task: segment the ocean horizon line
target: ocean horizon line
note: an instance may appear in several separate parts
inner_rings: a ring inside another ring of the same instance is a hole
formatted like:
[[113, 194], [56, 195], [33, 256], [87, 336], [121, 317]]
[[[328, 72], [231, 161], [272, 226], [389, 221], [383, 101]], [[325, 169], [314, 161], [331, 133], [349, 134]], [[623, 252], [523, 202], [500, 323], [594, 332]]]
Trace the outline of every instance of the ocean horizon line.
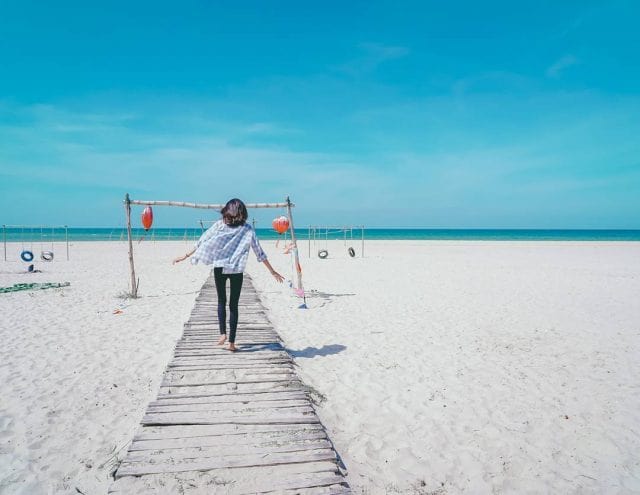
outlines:
[[[316, 242], [325, 242], [329, 240], [347, 240], [360, 241], [364, 235], [364, 240], [522, 240], [597, 241], [640, 241], [640, 229], [589, 229], [491, 228], [443, 228], [421, 227], [363, 227], [329, 227], [328, 231], [324, 226], [315, 231]], [[1, 234], [3, 242], [32, 242], [89, 241], [119, 241], [127, 238], [127, 227], [85, 227], [59, 226], [55, 227], [37, 226], [3, 226]], [[137, 241], [142, 240], [163, 241], [196, 240], [203, 231], [203, 227], [154, 227], [147, 231], [142, 228], [132, 228], [132, 237]], [[266, 227], [256, 227], [256, 231], [261, 239], [270, 240], [282, 239], [288, 236], [276, 234], [273, 229]], [[301, 240], [313, 239], [313, 231], [307, 226], [302, 226], [296, 229], [297, 237]]]
[[[328, 225], [329, 229], [334, 229], [373, 230], [418, 230], [441, 231], [621, 231], [640, 232], [640, 228], [627, 228], [605, 227], [592, 228], [590, 227], [554, 227], [444, 227], [422, 226], [406, 226], [380, 225], [370, 226], [361, 224], [355, 225], [337, 225]], [[128, 228], [122, 225], [113, 226], [78, 225], [62, 224], [33, 224], [29, 225], [15, 224], [0, 224], [0, 227], [5, 227], [9, 230], [28, 229], [42, 229], [46, 230], [67, 228], [72, 229], [116, 230]], [[203, 230], [200, 226], [179, 226], [163, 226], [159, 227], [153, 226], [150, 230], [189, 230], [193, 229], [198, 230]], [[307, 224], [296, 227], [296, 231], [301, 230], [307, 230], [314, 227], [318, 229], [324, 229], [328, 226], [324, 224], [305, 225]], [[272, 230], [272, 227], [265, 227], [255, 226], [257, 230]], [[132, 230], [142, 230], [142, 227], [132, 227]]]

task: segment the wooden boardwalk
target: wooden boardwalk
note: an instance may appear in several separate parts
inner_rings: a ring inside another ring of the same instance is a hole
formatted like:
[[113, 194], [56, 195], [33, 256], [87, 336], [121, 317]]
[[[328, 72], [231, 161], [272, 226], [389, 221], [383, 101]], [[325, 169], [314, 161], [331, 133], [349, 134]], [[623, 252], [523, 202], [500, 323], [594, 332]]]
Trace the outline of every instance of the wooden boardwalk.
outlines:
[[312, 406], [308, 391], [295, 373], [292, 359], [282, 346], [277, 334], [270, 324], [250, 279], [246, 274], [240, 304], [240, 323], [236, 342], [242, 351], [233, 353], [215, 345], [218, 336], [216, 291], [211, 276], [203, 286], [182, 337], [177, 343], [173, 357], [164, 374], [157, 399], [150, 403], [125, 458], [117, 470], [109, 493], [126, 494], [296, 493], [307, 494], [345, 494], [351, 492], [340, 470], [336, 453]]

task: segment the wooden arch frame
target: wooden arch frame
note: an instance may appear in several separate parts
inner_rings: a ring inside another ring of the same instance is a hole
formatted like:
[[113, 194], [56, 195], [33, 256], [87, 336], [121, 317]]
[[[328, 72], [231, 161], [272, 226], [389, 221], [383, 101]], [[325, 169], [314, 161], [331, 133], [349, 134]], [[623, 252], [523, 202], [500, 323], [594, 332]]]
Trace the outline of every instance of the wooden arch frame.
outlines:
[[[124, 202], [127, 224], [127, 234], [129, 249], [129, 254], [131, 282], [131, 296], [137, 299], [139, 282], [136, 278], [134, 262], [133, 246], [131, 228], [131, 205], [150, 206], [163, 206], [221, 210], [226, 205], [222, 204], [208, 204], [173, 201], [162, 201], [154, 200], [150, 201], [136, 200], [131, 199], [128, 193], [125, 196]], [[292, 251], [294, 256], [298, 282], [298, 288], [303, 290], [301, 270], [293, 220], [292, 209], [295, 205], [291, 202], [289, 197], [282, 203], [246, 203], [246, 208], [286, 208], [289, 222], [293, 247]]]

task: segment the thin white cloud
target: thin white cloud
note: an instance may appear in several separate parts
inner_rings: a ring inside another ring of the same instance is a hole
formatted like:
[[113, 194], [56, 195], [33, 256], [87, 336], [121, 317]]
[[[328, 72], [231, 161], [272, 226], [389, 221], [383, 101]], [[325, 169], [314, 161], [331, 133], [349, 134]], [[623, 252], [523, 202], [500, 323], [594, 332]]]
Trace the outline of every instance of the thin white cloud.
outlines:
[[549, 67], [547, 68], [546, 73], [547, 77], [556, 78], [560, 76], [563, 71], [572, 66], [578, 65], [581, 62], [574, 56], [569, 54], [562, 57]]
[[251, 124], [241, 127], [239, 131], [250, 135], [268, 135], [272, 136], [277, 135], [285, 135], [300, 132], [290, 127], [285, 127], [273, 122], [256, 122]]
[[480, 73], [471, 74], [457, 80], [452, 84], [451, 89], [452, 94], [458, 98], [464, 97], [468, 94], [477, 92], [484, 93], [511, 92], [517, 92], [530, 91], [534, 85], [533, 81], [529, 78], [519, 73], [507, 71], [485, 71]]
[[386, 61], [403, 57], [409, 54], [409, 50], [407, 47], [386, 45], [379, 43], [362, 43], [358, 46], [365, 51], [371, 59], [379, 63]]
[[386, 45], [379, 43], [366, 42], [358, 45], [361, 55], [337, 67], [339, 71], [352, 76], [357, 76], [372, 72], [384, 63], [396, 59], [402, 58], [408, 55], [411, 51], [406, 47], [400, 46]]
[[[34, 177], [33, 181], [48, 190], [63, 186], [77, 192], [93, 190], [101, 197], [108, 191], [134, 191], [154, 198], [201, 201], [216, 201], [229, 195], [230, 191], [240, 189], [243, 196], [258, 201], [275, 200], [291, 193], [311, 204], [336, 203], [355, 189], [363, 187], [373, 191], [384, 185], [384, 179], [377, 173], [368, 170], [366, 166], [339, 154], [294, 151], [281, 147], [252, 144], [234, 144], [241, 127], [235, 122], [212, 138], [206, 125], [200, 132], [194, 131], [184, 135], [167, 135], [124, 125], [103, 137], [100, 127], [92, 134], [85, 128], [60, 132], [71, 121], [83, 122], [87, 119], [59, 108], [49, 109], [45, 118], [32, 120], [27, 124], [1, 126], [0, 131], [13, 145], [0, 152], [0, 175], [14, 181], [23, 176]], [[255, 131], [250, 124], [243, 128], [248, 135]], [[31, 108], [13, 109], [18, 113], [31, 112]], [[265, 132], [276, 128], [258, 126], [258, 131]], [[39, 150], [37, 154], [25, 153], [24, 149]], [[73, 193], [68, 200], [73, 201]]]
[[[68, 221], [67, 205], [54, 205], [51, 192], [64, 187], [66, 202], [90, 192], [101, 206], [100, 217], [104, 225], [121, 221], [120, 197], [127, 190], [140, 199], [171, 199], [218, 203], [231, 195], [262, 202], [276, 200], [290, 194], [301, 207], [301, 224], [334, 221], [337, 214], [342, 222], [392, 224], [404, 210], [399, 205], [414, 205], [402, 220], [403, 225], [462, 226], [517, 225], [517, 217], [529, 219], [535, 225], [549, 225], [549, 209], [561, 207], [582, 189], [611, 187], [620, 192], [625, 178], [630, 188], [637, 187], [639, 176], [633, 170], [638, 147], [632, 138], [638, 127], [637, 99], [630, 98], [613, 106], [590, 93], [573, 94], [570, 106], [558, 104], [568, 101], [568, 94], [540, 94], [527, 99], [494, 93], [487, 96], [471, 89], [466, 97], [467, 108], [459, 111], [452, 96], [406, 101], [399, 105], [372, 107], [352, 115], [354, 138], [367, 145], [350, 152], [341, 152], [328, 134], [326, 147], [313, 153], [303, 140], [269, 139], [264, 136], [288, 127], [275, 120], [257, 118], [230, 122], [207, 120], [206, 113], [173, 112], [159, 116], [149, 109], [138, 119], [126, 121], [107, 114], [98, 119], [57, 107], [42, 111], [37, 119], [24, 117], [32, 110], [17, 107], [8, 109], [16, 118], [0, 123], [0, 181], [15, 185], [6, 189], [0, 207], [24, 203], [24, 197], [31, 197], [30, 211]], [[488, 129], [480, 116], [505, 107], [509, 110]], [[91, 120], [96, 129], [60, 132], [60, 126], [88, 125]], [[513, 116], [530, 113], [533, 107], [544, 118], [513, 121]], [[167, 211], [162, 221], [191, 221]], [[529, 201], [538, 203], [537, 216], [528, 216]], [[593, 211], [582, 206], [576, 215]], [[114, 124], [108, 133], [99, 127]], [[602, 164], [620, 170], [605, 171]]]

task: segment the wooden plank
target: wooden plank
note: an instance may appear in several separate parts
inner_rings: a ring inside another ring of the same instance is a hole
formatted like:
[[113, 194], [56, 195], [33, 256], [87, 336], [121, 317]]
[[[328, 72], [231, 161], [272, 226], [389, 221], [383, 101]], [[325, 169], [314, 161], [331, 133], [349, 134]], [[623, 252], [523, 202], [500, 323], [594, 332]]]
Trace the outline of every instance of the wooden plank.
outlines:
[[165, 377], [160, 387], [196, 387], [235, 384], [233, 385], [244, 384], [270, 384], [294, 382], [299, 380], [295, 374], [291, 373], [286, 374], [262, 375], [248, 375], [245, 377], [233, 377], [226, 379], [218, 379], [220, 380], [202, 378], [189, 380], [189, 378], [177, 379], [170, 377]]
[[280, 344], [264, 343], [266, 344], [249, 345], [245, 345], [236, 352], [233, 353], [226, 349], [218, 346], [212, 346], [207, 348], [197, 349], [176, 349], [173, 357], [218, 357], [236, 359], [240, 358], [236, 356], [242, 355], [242, 360], [248, 361], [252, 359], [262, 359], [265, 357], [271, 357], [275, 355], [285, 355], [284, 349]]
[[320, 424], [264, 425], [266, 424], [248, 425], [241, 424], [231, 425], [226, 424], [224, 425], [179, 425], [157, 426], [143, 426], [134, 437], [133, 441], [142, 440], [155, 440], [223, 436], [242, 435], [275, 434], [280, 433], [294, 436], [321, 430], [324, 431]]
[[[182, 338], [177, 342], [180, 343], [187, 341], [196, 341], [200, 342], [205, 341], [217, 341], [221, 335], [218, 331], [213, 332], [207, 331], [205, 332], [185, 332]], [[273, 337], [279, 340], [279, 338], [273, 330], [269, 329], [248, 329], [244, 328], [237, 331], [237, 335], [256, 337]]]
[[258, 383], [230, 383], [219, 385], [199, 385], [193, 386], [189, 385], [180, 387], [161, 387], [160, 391], [162, 395], [158, 395], [157, 399], [165, 399], [169, 397], [187, 398], [188, 397], [201, 397], [209, 395], [221, 395], [236, 392], [256, 394], [262, 392], [294, 391], [303, 392], [308, 390], [301, 382], [260, 382]]
[[[217, 342], [221, 336], [217, 329], [214, 330], [201, 332], [185, 332], [180, 340], [176, 342], [180, 343], [191, 341], [212, 341]], [[243, 329], [239, 329], [236, 334], [237, 337], [243, 336], [244, 337], [257, 337], [264, 338], [269, 337], [274, 339], [275, 341], [280, 342], [280, 338], [274, 331]]]
[[244, 456], [266, 454], [301, 452], [313, 450], [331, 449], [331, 443], [325, 439], [315, 439], [313, 440], [306, 440], [283, 442], [279, 444], [274, 442], [264, 444], [248, 443], [243, 445], [237, 444], [174, 448], [167, 450], [156, 450], [130, 451], [126, 459], [128, 463], [143, 462], [177, 462], [190, 460], [227, 457], [228, 456]]
[[[218, 343], [220, 338], [219, 334], [214, 336], [189, 336], [181, 340], [176, 343], [176, 350], [180, 350], [200, 348], [203, 349], [218, 348], [222, 347]], [[281, 342], [278, 338], [268, 334], [246, 334], [238, 333], [236, 336], [236, 343], [242, 342], [246, 345], [251, 344], [255, 345], [262, 344], [269, 344], [273, 345], [278, 344], [282, 345]]]
[[[280, 342], [275, 343], [266, 345], [258, 345], [241, 350], [240, 352], [244, 352], [246, 354], [267, 354], [271, 352], [283, 352], [284, 348]], [[213, 346], [209, 348], [202, 349], [201, 354], [220, 354], [227, 356], [231, 353], [222, 347]], [[182, 353], [184, 352], [177, 349], [176, 352]], [[248, 355], [246, 359], [250, 359], [252, 357]], [[189, 351], [193, 353], [195, 351]]]
[[206, 368], [189, 366], [182, 369], [170, 368], [166, 370], [165, 375], [166, 384], [163, 383], [164, 386], [173, 386], [168, 383], [179, 383], [183, 385], [190, 385], [194, 382], [198, 382], [204, 380], [209, 384], [209, 380], [215, 380], [215, 382], [222, 380], [238, 383], [242, 380], [261, 378], [280, 378], [287, 377], [299, 379], [291, 366], [287, 366], [275, 368], [254, 367]]
[[[212, 311], [203, 312], [199, 314], [192, 314], [187, 321], [188, 323], [201, 322], [205, 322], [218, 321], [217, 315], [212, 314], [214, 310], [210, 310]], [[244, 308], [240, 307], [238, 312], [240, 316], [245, 315], [243, 316], [251, 317], [257, 319], [268, 321], [267, 316], [265, 312], [260, 310], [252, 310], [248, 308]]]
[[284, 407], [308, 405], [309, 403], [308, 397], [301, 394], [294, 398], [283, 398], [268, 400], [256, 400], [250, 401], [244, 400], [224, 401], [212, 401], [207, 398], [198, 400], [199, 399], [174, 400], [154, 401], [149, 404], [148, 410], [172, 407], [193, 406], [203, 406], [204, 409], [232, 409], [245, 406], [265, 408], [268, 407]]
[[302, 401], [302, 404], [280, 403], [266, 404], [250, 404], [234, 403], [231, 405], [208, 405], [204, 404], [176, 405], [149, 407], [145, 413], [149, 414], [197, 413], [213, 417], [223, 415], [227, 416], [235, 414], [242, 415], [254, 414], [283, 413], [313, 413], [314, 411], [307, 401]]
[[[240, 347], [237, 352], [231, 352], [226, 349], [216, 348], [207, 349], [197, 350], [192, 349], [186, 350], [176, 350], [174, 356], [177, 358], [191, 358], [193, 357], [223, 359], [231, 359], [247, 361], [254, 359], [262, 359], [276, 355], [275, 353], [270, 355], [251, 351], [249, 347]], [[242, 358], [234, 357], [241, 354], [243, 354]]]
[[212, 385], [177, 387], [161, 387], [158, 399], [165, 399], [169, 397], [176, 397], [180, 398], [193, 397], [201, 397], [209, 395], [220, 395], [232, 393], [236, 391], [253, 394], [263, 392], [294, 391], [302, 392], [308, 390], [301, 382], [292, 384], [285, 382], [277, 382], [275, 383], [239, 384]]
[[268, 363], [276, 361], [285, 361], [290, 363], [295, 366], [295, 364], [290, 356], [286, 352], [276, 353], [245, 353], [251, 355], [246, 355], [241, 352], [235, 353], [228, 352], [216, 354], [188, 356], [174, 356], [169, 363], [185, 363], [189, 362], [202, 364], [205, 363], [228, 364], [240, 364], [245, 363], [249, 364]]
[[116, 472], [116, 479], [125, 476], [140, 476], [148, 474], [193, 471], [203, 471], [236, 467], [247, 467], [270, 466], [280, 464], [294, 464], [319, 461], [329, 461], [337, 459], [335, 453], [332, 449], [325, 449], [314, 451], [306, 451], [292, 454], [288, 453], [277, 453], [255, 456], [227, 456], [223, 458], [209, 458], [201, 460], [179, 462], [139, 463], [130, 463], [124, 460]]
[[263, 365], [244, 365], [240, 364], [236, 365], [197, 364], [185, 365], [168, 367], [166, 371], [227, 371], [231, 370], [242, 371], [249, 371], [253, 370], [262, 374], [276, 374], [294, 370], [293, 366], [287, 363], [273, 364], [279, 367], [270, 368]]
[[253, 468], [238, 468], [204, 471], [187, 471], [175, 473], [166, 473], [154, 474], [138, 477], [129, 476], [117, 479], [110, 488], [109, 493], [140, 495], [151, 495], [179, 493], [185, 495], [224, 493], [226, 495], [255, 494], [266, 489], [278, 492], [294, 487], [299, 487], [302, 481], [307, 487], [333, 476], [343, 479], [338, 473], [335, 463], [330, 461], [320, 461], [307, 463], [288, 465], [280, 465], [261, 467], [259, 473]]
[[[228, 353], [228, 351], [218, 344], [219, 336], [214, 337], [190, 338], [179, 341], [176, 344], [176, 352], [180, 352], [193, 349], [212, 350], [223, 350]], [[276, 345], [281, 344], [279, 340], [268, 335], [257, 335], [236, 335], [236, 344], [243, 342], [245, 346], [250, 344], [255, 345]]]
[[167, 371], [172, 371], [176, 369], [183, 368], [188, 369], [196, 367], [204, 367], [207, 369], [266, 369], [277, 369], [281, 368], [290, 369], [295, 369], [296, 365], [289, 360], [281, 359], [272, 359], [274, 360], [256, 361], [250, 362], [234, 361], [218, 362], [218, 360], [196, 360], [174, 361], [170, 362], [167, 366]]
[[[182, 338], [177, 342], [212, 340], [216, 340], [222, 335], [217, 331], [184, 331]], [[279, 339], [279, 337], [276, 332], [271, 329], [254, 329], [242, 328], [237, 330], [237, 335], [251, 336], [254, 337], [260, 336], [261, 337], [272, 336]]]
[[326, 431], [319, 429], [318, 430], [309, 432], [301, 431], [294, 435], [288, 432], [254, 432], [250, 434], [231, 434], [211, 436], [200, 436], [188, 438], [178, 438], [154, 440], [145, 440], [133, 441], [128, 450], [133, 451], [156, 450], [167, 450], [180, 448], [236, 445], [255, 445], [287, 443], [296, 442], [306, 440], [314, 440], [327, 439]]
[[[254, 317], [250, 315], [241, 315], [238, 327], [240, 329], [273, 329], [273, 325], [266, 318]], [[208, 321], [190, 322], [185, 322], [183, 328], [190, 331], [219, 331], [219, 323], [217, 318]]]
[[244, 387], [240, 390], [234, 390], [227, 387], [217, 387], [217, 390], [209, 390], [201, 388], [197, 391], [181, 389], [165, 388], [160, 389], [161, 393], [157, 395], [158, 400], [176, 398], [182, 398], [219, 397], [223, 397], [245, 395], [251, 395], [268, 393], [289, 392], [306, 392], [307, 390], [301, 383], [294, 385], [287, 385], [279, 384], [278, 386], [264, 387]]
[[248, 402], [244, 401], [226, 402], [215, 402], [211, 401], [205, 402], [189, 402], [175, 403], [175, 401], [171, 403], [161, 402], [155, 401], [148, 406], [147, 412], [159, 412], [176, 410], [203, 411], [232, 411], [247, 412], [251, 410], [284, 409], [289, 409], [293, 407], [312, 407], [311, 403], [307, 397], [303, 398], [283, 400], [259, 401], [254, 401]]
[[[219, 339], [222, 336], [218, 333], [204, 334], [200, 335], [188, 334], [175, 343], [179, 346], [187, 344], [199, 344], [203, 346], [211, 345], [216, 346]], [[241, 339], [247, 340], [250, 339], [258, 339], [262, 340], [269, 339], [274, 344], [282, 342], [276, 334], [265, 332], [255, 332], [245, 331], [247, 332], [238, 331], [236, 334], [236, 340]]]
[[224, 367], [254, 369], [273, 367], [283, 367], [295, 369], [297, 365], [289, 359], [280, 358], [253, 360], [231, 359], [212, 359], [196, 357], [186, 357], [184, 358], [175, 359], [168, 363], [166, 371], [170, 371], [175, 367], [203, 366]]
[[271, 346], [274, 348], [268, 349], [264, 349], [254, 352], [248, 351], [230, 352], [225, 349], [221, 349], [220, 347], [208, 349], [200, 354], [191, 352], [184, 352], [185, 356], [179, 356], [174, 354], [173, 361], [185, 361], [190, 359], [195, 360], [195, 359], [214, 360], [217, 362], [228, 361], [246, 362], [257, 361], [264, 361], [272, 359], [287, 359], [292, 362], [291, 356], [286, 352], [282, 346]]
[[[181, 354], [186, 354], [194, 356], [209, 357], [215, 357], [216, 360], [240, 360], [245, 361], [266, 359], [270, 359], [275, 357], [292, 359], [291, 357], [280, 344], [270, 344], [262, 347], [256, 346], [258, 348], [249, 348], [233, 353], [218, 346], [212, 346], [211, 348], [203, 349], [200, 353], [189, 351], [191, 352], [175, 351]], [[175, 358], [184, 357], [174, 354]]]
[[[182, 352], [184, 351], [204, 349], [219, 347], [217, 343], [217, 339], [195, 339], [188, 341], [182, 341], [177, 343], [176, 350]], [[236, 335], [235, 345], [261, 345], [274, 344], [280, 342], [276, 339], [268, 336], [258, 336]], [[222, 350], [228, 352], [227, 348]]]
[[179, 360], [174, 360], [167, 364], [166, 372], [170, 372], [177, 368], [186, 367], [184, 368], [203, 366], [213, 369], [244, 369], [250, 370], [261, 369], [271, 369], [278, 368], [295, 369], [296, 365], [290, 360], [285, 359], [257, 360], [250, 361], [236, 360], [218, 360], [191, 358], [187, 358]]
[[257, 394], [241, 394], [233, 393], [216, 396], [209, 396], [188, 398], [181, 398], [173, 397], [161, 399], [157, 399], [149, 404], [149, 406], [179, 404], [199, 404], [204, 403], [208, 404], [215, 403], [235, 403], [233, 402], [248, 403], [276, 402], [283, 401], [308, 399], [308, 395], [304, 392], [292, 392], [280, 391], [280, 392]]
[[286, 367], [279, 370], [271, 369], [266, 371], [272, 371], [272, 373], [262, 373], [259, 368], [254, 368], [240, 369], [242, 368], [227, 370], [191, 370], [193, 369], [181, 370], [167, 369], [164, 374], [166, 382], [186, 383], [191, 381], [204, 380], [208, 382], [212, 379], [236, 379], [238, 380], [248, 378], [275, 378], [279, 375], [292, 377], [293, 376], [298, 377], [292, 371], [292, 367]]
[[308, 424], [321, 423], [311, 408], [309, 412], [294, 413], [271, 411], [267, 414], [246, 414], [229, 416], [215, 415], [208, 415], [204, 412], [199, 412], [191, 413], [187, 412], [175, 413], [155, 413], [151, 412], [146, 414], [140, 422], [144, 425], [196, 425], [237, 424]]

